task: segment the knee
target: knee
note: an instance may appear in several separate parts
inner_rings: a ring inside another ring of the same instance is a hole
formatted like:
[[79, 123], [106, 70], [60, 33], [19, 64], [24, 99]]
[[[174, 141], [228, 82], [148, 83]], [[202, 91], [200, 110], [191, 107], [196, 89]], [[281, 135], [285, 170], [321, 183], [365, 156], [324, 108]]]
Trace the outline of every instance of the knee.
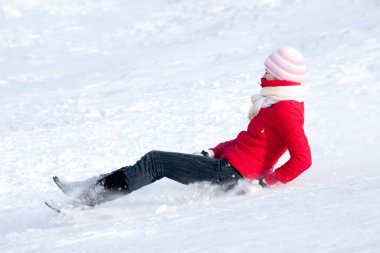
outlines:
[[156, 167], [158, 162], [160, 161], [161, 153], [163, 152], [159, 151], [156, 151], [154, 150], [147, 153], [143, 156], [141, 160], [142, 160], [148, 165], [153, 166], [151, 167]]
[[154, 151], [150, 151], [143, 156], [150, 160], [154, 160], [158, 158], [160, 155], [161, 151], [160, 151], [152, 150]]
[[147, 173], [151, 174], [153, 178], [158, 179], [162, 178], [164, 175], [161, 164], [161, 151], [151, 151], [147, 153], [146, 153], [142, 159], [142, 163], [147, 171]]

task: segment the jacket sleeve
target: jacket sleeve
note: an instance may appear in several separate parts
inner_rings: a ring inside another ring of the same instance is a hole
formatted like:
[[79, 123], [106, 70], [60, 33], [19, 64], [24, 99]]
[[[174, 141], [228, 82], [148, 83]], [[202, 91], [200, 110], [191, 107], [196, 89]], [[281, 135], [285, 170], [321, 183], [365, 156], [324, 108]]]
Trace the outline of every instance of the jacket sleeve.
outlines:
[[215, 158], [220, 158], [220, 157], [222, 154], [224, 149], [225, 149], [230, 146], [235, 145], [235, 139], [229, 141], [223, 142], [219, 144], [215, 147], [214, 148], [210, 148], [215, 154]]
[[283, 108], [276, 113], [276, 130], [285, 144], [289, 152], [290, 156], [289, 160], [283, 165], [275, 170], [274, 173], [264, 178], [268, 185], [271, 185], [277, 182], [286, 183], [291, 181], [297, 177], [311, 166], [312, 162], [311, 153], [307, 138], [304, 131], [303, 124], [304, 119], [303, 110], [290, 106], [286, 108]]

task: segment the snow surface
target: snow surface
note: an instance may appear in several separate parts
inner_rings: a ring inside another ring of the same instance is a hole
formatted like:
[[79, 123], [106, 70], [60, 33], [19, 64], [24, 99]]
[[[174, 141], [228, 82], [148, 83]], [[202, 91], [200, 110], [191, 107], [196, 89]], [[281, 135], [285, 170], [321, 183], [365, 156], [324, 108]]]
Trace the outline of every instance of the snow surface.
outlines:
[[[380, 252], [380, 126], [380, 1], [376, 0], [256, 0], [201, 0], [197, 1], [169, 0], [124, 1], [120, 0], [0, 0], [0, 167], [0, 252]], [[50, 179], [54, 174], [69, 180], [80, 180], [130, 164], [152, 149], [192, 153], [232, 138], [247, 125], [246, 115], [250, 105], [250, 96], [259, 90], [257, 83], [263, 72], [263, 62], [268, 53], [282, 46], [294, 46], [303, 52], [308, 62], [308, 75], [305, 82], [311, 89], [306, 105], [306, 128], [313, 154], [313, 167], [290, 184], [266, 190], [243, 184], [250, 192], [244, 195], [233, 193], [223, 194], [216, 188], [206, 185], [184, 186], [165, 179], [125, 197], [89, 210], [68, 209], [60, 216], [44, 206], [44, 200], [68, 201]]]

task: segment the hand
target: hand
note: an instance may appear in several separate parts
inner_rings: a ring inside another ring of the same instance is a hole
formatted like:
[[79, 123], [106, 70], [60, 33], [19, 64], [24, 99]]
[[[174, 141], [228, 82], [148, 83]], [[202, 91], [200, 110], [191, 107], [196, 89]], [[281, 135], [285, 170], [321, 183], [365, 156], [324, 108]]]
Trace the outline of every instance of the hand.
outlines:
[[269, 187], [268, 186], [268, 185], [265, 180], [266, 179], [254, 179], [256, 180], [252, 180], [251, 183], [251, 184], [255, 185], [260, 186], [263, 188]]
[[192, 154], [197, 155], [208, 157], [213, 158], [214, 158], [215, 155], [213, 151], [212, 150], [208, 150], [208, 151], [203, 150], [200, 152], [196, 152]]
[[266, 181], [264, 180], [266, 179], [260, 179], [259, 181], [259, 185], [263, 187], [264, 188], [268, 187], [268, 185]]

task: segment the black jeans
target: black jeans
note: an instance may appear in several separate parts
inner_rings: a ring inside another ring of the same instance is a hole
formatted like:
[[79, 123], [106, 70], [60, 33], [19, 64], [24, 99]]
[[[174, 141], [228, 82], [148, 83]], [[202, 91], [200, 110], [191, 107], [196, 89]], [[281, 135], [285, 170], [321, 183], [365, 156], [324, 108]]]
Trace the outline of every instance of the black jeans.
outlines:
[[107, 175], [101, 180], [106, 189], [123, 189], [128, 193], [132, 192], [142, 187], [152, 183], [164, 177], [168, 178], [183, 184], [188, 184], [200, 182], [207, 182], [222, 185], [228, 189], [236, 185], [239, 179], [243, 178], [241, 174], [229, 164], [226, 160], [220, 159], [216, 159], [202, 156], [178, 153], [158, 151], [149, 152], [133, 165], [124, 167]]
[[223, 186], [223, 190], [228, 190], [234, 187], [243, 176], [225, 160], [221, 159], [216, 159], [202, 156], [171, 152], [151, 151], [145, 155], [133, 165], [124, 167], [105, 175], [101, 175], [94, 185], [83, 191], [79, 198], [84, 204], [92, 206], [106, 202], [132, 192], [138, 189], [165, 177], [176, 181], [183, 184], [188, 184], [202, 182], [207, 182]]

